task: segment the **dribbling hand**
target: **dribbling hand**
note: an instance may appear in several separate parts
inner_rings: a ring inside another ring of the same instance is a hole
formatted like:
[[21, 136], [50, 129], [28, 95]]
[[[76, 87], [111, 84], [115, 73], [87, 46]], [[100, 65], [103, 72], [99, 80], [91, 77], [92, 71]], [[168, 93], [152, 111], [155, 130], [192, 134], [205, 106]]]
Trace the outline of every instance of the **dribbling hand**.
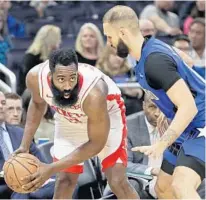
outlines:
[[22, 180], [23, 183], [24, 181], [24, 185], [21, 187], [25, 190], [32, 192], [39, 189], [53, 174], [52, 169], [50, 164], [47, 164], [40, 162], [38, 164], [38, 171], [35, 173], [25, 177]]
[[12, 156], [14, 156], [21, 153], [29, 153], [29, 149], [26, 148], [22, 146], [19, 147], [19, 148], [15, 150], [12, 154]]

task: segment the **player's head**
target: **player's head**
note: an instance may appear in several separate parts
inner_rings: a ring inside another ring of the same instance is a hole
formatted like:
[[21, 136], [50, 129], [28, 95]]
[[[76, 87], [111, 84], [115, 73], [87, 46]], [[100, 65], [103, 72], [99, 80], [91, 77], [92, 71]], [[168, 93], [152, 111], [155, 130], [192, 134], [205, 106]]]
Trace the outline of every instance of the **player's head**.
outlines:
[[129, 43], [132, 43], [131, 39], [131, 35], [132, 36], [140, 34], [138, 19], [138, 18], [134, 10], [129, 7], [125, 6], [116, 6], [112, 8], [104, 15], [103, 22], [104, 34], [106, 35], [108, 44], [117, 50], [117, 55], [124, 58], [128, 56], [129, 50], [129, 46], [128, 48]]
[[56, 104], [63, 107], [70, 106], [76, 103], [78, 99], [78, 61], [77, 56], [74, 50], [70, 49], [61, 49], [55, 51], [51, 53], [49, 60], [49, 65], [51, 73], [50, 75], [51, 81], [51, 87], [53, 95], [53, 99]]
[[0, 123], [4, 122], [5, 120], [5, 113], [6, 103], [6, 99], [4, 93], [0, 91]]
[[143, 108], [145, 115], [149, 123], [155, 127], [157, 126], [157, 120], [160, 114], [160, 110], [159, 109], [151, 99], [151, 95], [146, 93], [144, 95]]

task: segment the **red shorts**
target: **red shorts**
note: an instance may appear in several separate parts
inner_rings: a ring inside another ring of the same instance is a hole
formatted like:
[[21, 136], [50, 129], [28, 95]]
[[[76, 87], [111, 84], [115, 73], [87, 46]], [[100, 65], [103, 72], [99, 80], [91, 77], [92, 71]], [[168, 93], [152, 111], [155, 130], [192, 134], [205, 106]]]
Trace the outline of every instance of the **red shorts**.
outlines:
[[[107, 100], [113, 102], [113, 105], [115, 105], [115, 101], [118, 107], [114, 110], [115, 111], [110, 113], [110, 126], [111, 124], [110, 130], [105, 148], [107, 150], [103, 157], [102, 158], [102, 171], [104, 171], [108, 168], [114, 167], [113, 166], [117, 163], [122, 163], [126, 168], [127, 164], [127, 129], [126, 124], [125, 107], [120, 95], [111, 95], [107, 97]], [[77, 148], [76, 146], [72, 145], [70, 141], [66, 137], [68, 133], [66, 132], [65, 136], [62, 134], [65, 129], [65, 127], [60, 131], [59, 131], [58, 135], [59, 141], [58, 139], [54, 140], [54, 161], [57, 161], [64, 157], [68, 155]], [[63, 170], [61, 171], [71, 173], [75, 173], [79, 174], [83, 172], [83, 163], [76, 165]]]
[[[113, 153], [108, 156], [104, 159], [103, 158], [102, 165], [102, 171], [104, 172], [107, 168], [111, 168], [112, 167], [117, 163], [122, 163], [126, 168], [127, 164], [127, 145], [126, 143], [127, 141], [125, 136], [123, 136], [122, 141], [118, 149]], [[83, 164], [78, 164], [80, 165], [77, 165], [67, 168], [61, 171], [63, 172], [79, 174], [83, 173]], [[53, 160], [54, 162], [58, 161], [58, 159], [54, 157]]]

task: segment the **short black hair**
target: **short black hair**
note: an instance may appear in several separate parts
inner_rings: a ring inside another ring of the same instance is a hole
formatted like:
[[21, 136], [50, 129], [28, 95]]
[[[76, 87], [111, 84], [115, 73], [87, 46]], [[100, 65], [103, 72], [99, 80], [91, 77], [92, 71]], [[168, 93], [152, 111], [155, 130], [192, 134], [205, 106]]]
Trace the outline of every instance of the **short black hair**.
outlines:
[[183, 40], [189, 43], [190, 45], [190, 40], [187, 35], [183, 34], [179, 34], [181, 35], [176, 35], [178, 36], [174, 37], [173, 42], [173, 44], [177, 41]]
[[54, 51], [50, 54], [49, 59], [49, 66], [52, 73], [55, 71], [55, 68], [57, 64], [62, 64], [60, 65], [66, 66], [71, 65], [73, 62], [78, 68], [78, 60], [77, 55], [75, 51], [76, 50], [70, 49], [59, 49]]
[[198, 23], [204, 26], [205, 26], [205, 18], [199, 17], [200, 18], [195, 18], [190, 25], [190, 28], [193, 24], [197, 24]]

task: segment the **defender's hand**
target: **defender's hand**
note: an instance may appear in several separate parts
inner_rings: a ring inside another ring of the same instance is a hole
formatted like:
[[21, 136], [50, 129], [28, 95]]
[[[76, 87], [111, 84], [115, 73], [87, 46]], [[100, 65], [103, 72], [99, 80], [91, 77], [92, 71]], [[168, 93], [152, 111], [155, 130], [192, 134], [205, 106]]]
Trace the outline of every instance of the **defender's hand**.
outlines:
[[165, 150], [165, 147], [162, 146], [161, 143], [156, 143], [156, 144], [149, 146], [145, 146], [135, 147], [130, 150], [134, 151], [138, 151], [145, 154], [145, 155], [153, 157], [155, 159], [156, 159], [160, 158], [163, 154]]

